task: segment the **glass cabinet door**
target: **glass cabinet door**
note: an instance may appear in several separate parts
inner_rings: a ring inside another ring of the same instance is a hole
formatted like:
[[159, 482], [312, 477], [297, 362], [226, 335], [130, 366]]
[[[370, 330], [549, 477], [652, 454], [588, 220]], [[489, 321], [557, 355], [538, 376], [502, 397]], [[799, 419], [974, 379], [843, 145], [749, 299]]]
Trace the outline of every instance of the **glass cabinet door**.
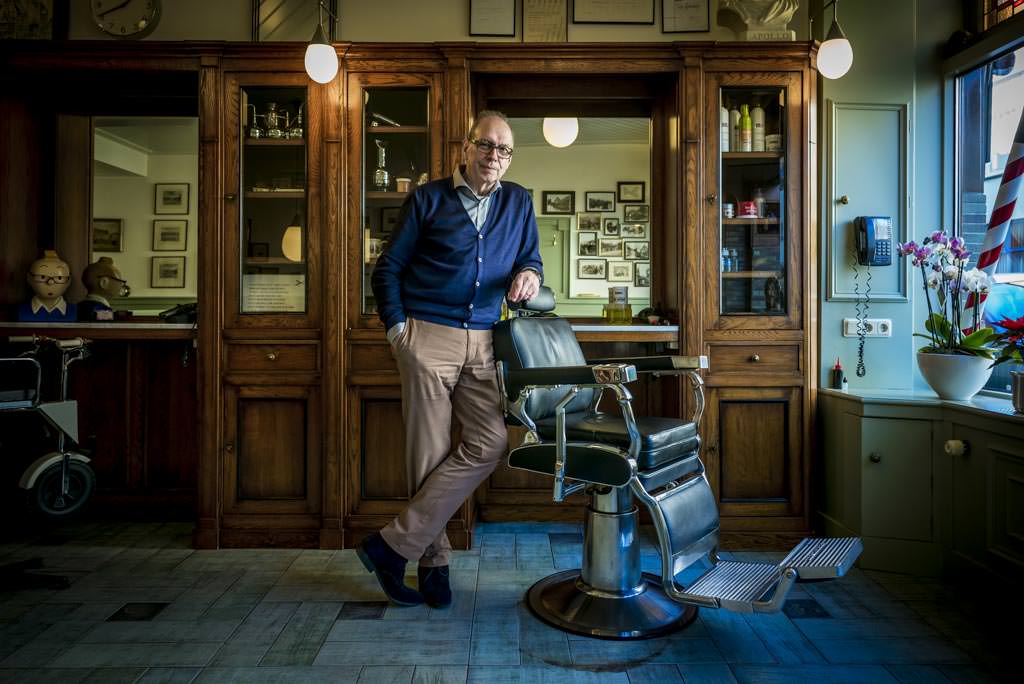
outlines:
[[398, 223], [402, 204], [409, 192], [429, 180], [433, 164], [430, 129], [430, 88], [425, 86], [408, 87], [374, 86], [363, 86], [360, 100], [363, 104], [362, 121], [362, 189], [361, 193], [362, 245], [361, 312], [369, 316], [378, 311], [371, 287], [371, 275], [377, 260], [387, 245]]
[[787, 269], [787, 179], [786, 140], [792, 132], [786, 130], [786, 90], [781, 87], [722, 87], [719, 91], [719, 125], [720, 175], [719, 182], [720, 238], [719, 243], [720, 315], [736, 315], [785, 316], [789, 313], [787, 291], [792, 281]]
[[301, 87], [245, 87], [240, 88], [240, 218], [240, 313], [304, 313], [307, 309], [307, 202], [306, 89]]

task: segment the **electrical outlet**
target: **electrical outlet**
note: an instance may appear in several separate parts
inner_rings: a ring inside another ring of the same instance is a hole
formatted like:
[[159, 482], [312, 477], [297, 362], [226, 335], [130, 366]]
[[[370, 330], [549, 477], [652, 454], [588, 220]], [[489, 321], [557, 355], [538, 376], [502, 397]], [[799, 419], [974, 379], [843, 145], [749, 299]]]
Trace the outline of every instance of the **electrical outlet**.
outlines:
[[[864, 323], [864, 331], [866, 337], [892, 337], [892, 323], [891, 319], [866, 319]], [[855, 318], [843, 318], [843, 337], [858, 337], [858, 320]]]

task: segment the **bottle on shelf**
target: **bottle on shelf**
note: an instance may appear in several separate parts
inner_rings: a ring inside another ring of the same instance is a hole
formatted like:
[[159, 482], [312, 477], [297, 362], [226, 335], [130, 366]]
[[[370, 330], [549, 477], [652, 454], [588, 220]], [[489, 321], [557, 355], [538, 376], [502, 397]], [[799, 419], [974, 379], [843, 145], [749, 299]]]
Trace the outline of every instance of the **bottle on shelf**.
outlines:
[[749, 111], [749, 106], [745, 104], [741, 106], [740, 117], [739, 146], [737, 151], [748, 152], [752, 151], [752, 140], [753, 126]]
[[730, 249], [730, 263], [732, 272], [740, 272], [740, 266], [738, 252], [735, 248]]
[[759, 187], [754, 190], [753, 201], [756, 207], [756, 213], [759, 218], [765, 218], [765, 197], [762, 188]]
[[765, 151], [765, 110], [756, 102], [751, 112], [752, 128], [752, 150], [756, 152], [761, 152]]
[[723, 273], [732, 271], [732, 267], [730, 254], [730, 250], [727, 248], [722, 248], [722, 259], [721, 270]]
[[724, 104], [720, 108], [720, 146], [722, 152], [728, 152], [730, 149], [730, 129], [731, 131], [729, 111]]
[[740, 121], [741, 117], [740, 112], [735, 103], [733, 103], [729, 111], [729, 120], [730, 140], [729, 149], [732, 151], [739, 151], [740, 126]]

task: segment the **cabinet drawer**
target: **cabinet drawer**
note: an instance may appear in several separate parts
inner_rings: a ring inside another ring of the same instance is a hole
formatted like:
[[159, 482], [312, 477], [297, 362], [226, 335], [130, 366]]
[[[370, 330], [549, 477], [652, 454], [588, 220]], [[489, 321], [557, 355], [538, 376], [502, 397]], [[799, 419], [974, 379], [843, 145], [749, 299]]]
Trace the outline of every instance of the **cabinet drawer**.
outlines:
[[800, 344], [766, 345], [753, 344], [735, 345], [717, 345], [711, 344], [709, 353], [710, 373], [755, 373], [796, 374], [800, 372]]
[[236, 343], [227, 345], [227, 371], [315, 371], [318, 367], [318, 345], [314, 343]]

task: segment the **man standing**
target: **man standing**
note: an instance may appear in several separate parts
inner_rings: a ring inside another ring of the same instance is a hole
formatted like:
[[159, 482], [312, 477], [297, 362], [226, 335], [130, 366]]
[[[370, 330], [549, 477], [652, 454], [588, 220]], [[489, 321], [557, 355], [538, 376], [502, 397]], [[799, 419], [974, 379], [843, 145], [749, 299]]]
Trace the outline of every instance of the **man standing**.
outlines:
[[[500, 316], [502, 298], [517, 302], [534, 297], [540, 285], [542, 267], [532, 200], [522, 186], [499, 182], [509, 167], [513, 150], [513, 134], [504, 114], [488, 110], [479, 114], [463, 143], [463, 163], [451, 177], [421, 185], [406, 200], [391, 242], [378, 261], [371, 280], [379, 313], [398, 364], [402, 382], [402, 400], [411, 502], [392, 522], [356, 547], [365, 568], [374, 573], [389, 599], [400, 605], [449, 606], [452, 600], [449, 579], [450, 544], [444, 528], [454, 512], [493, 471], [506, 450], [506, 434], [496, 382], [491, 329]], [[419, 592], [407, 586], [403, 579], [407, 560], [418, 560]], [[450, 435], [453, 416], [461, 425], [461, 442], [452, 449]]]

